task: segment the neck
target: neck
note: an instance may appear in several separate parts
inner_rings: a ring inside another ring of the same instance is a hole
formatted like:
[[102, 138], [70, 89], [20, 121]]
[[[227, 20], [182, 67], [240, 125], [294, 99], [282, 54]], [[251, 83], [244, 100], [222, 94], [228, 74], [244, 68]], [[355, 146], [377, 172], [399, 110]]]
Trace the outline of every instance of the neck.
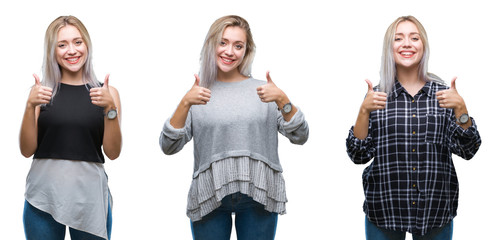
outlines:
[[72, 85], [80, 85], [84, 84], [83, 79], [83, 74], [81, 69], [77, 72], [62, 71], [61, 82], [65, 84]]
[[398, 80], [405, 89], [410, 95], [415, 96], [418, 92], [425, 84], [425, 80], [420, 78], [419, 77], [418, 70], [418, 66], [414, 66], [416, 67], [409, 68], [397, 67], [397, 78]]
[[248, 78], [240, 73], [237, 69], [235, 69], [229, 72], [224, 72], [219, 69], [218, 70], [217, 77], [217, 81], [226, 82], [237, 82], [242, 81]]

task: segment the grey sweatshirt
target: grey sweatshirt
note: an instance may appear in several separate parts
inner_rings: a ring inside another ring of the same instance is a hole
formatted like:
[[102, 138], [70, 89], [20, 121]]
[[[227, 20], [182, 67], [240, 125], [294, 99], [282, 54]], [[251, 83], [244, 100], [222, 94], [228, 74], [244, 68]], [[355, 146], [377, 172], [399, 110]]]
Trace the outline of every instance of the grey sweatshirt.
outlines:
[[251, 78], [238, 82], [222, 82], [216, 81], [211, 88], [211, 100], [205, 105], [193, 105], [188, 114], [184, 128], [176, 129], [170, 125], [170, 117], [165, 123], [159, 141], [164, 154], [174, 154], [182, 149], [185, 144], [194, 138], [194, 171], [193, 178], [197, 177], [199, 173], [205, 171], [213, 162], [230, 157], [246, 156], [256, 160], [263, 161], [276, 171], [282, 172], [278, 154], [278, 131], [295, 144], [303, 144], [308, 140], [309, 128], [302, 113], [299, 109], [290, 121], [286, 122], [283, 118], [275, 103], [262, 103], [257, 94], [257, 87], [266, 84], [266, 82]]

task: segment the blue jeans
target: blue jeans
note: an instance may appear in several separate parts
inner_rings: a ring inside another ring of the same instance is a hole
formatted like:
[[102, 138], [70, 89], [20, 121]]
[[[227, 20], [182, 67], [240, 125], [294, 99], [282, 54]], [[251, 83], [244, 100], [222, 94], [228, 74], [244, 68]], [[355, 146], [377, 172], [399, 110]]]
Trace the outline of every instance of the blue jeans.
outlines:
[[[26, 239], [29, 240], [64, 240], [66, 231], [66, 226], [54, 220], [54, 219], [50, 214], [40, 210], [30, 204], [29, 202], [25, 201], [24, 211], [23, 216], [23, 221]], [[78, 230], [69, 227], [70, 231], [70, 235], [72, 240], [103, 240], [103, 238], [93, 235], [89, 233]], [[108, 239], [110, 239], [111, 234], [112, 220], [111, 207], [109, 204], [108, 207], [107, 228], [108, 234]]]
[[[369, 221], [367, 217], [365, 217], [365, 231], [367, 240], [404, 240], [406, 236], [406, 232], [398, 231], [394, 231], [378, 227], [373, 223]], [[450, 221], [449, 223], [439, 228], [435, 228], [430, 230], [429, 232], [422, 236], [413, 234], [412, 235], [413, 240], [451, 240], [453, 233], [453, 221]]]
[[251, 197], [238, 192], [224, 197], [221, 202], [221, 206], [216, 209], [198, 221], [191, 222], [192, 235], [194, 240], [229, 240], [231, 236], [232, 224], [232, 213], [235, 213], [235, 226], [238, 240], [273, 240], [275, 236], [277, 225], [278, 214], [266, 211], [263, 205], [254, 201]]

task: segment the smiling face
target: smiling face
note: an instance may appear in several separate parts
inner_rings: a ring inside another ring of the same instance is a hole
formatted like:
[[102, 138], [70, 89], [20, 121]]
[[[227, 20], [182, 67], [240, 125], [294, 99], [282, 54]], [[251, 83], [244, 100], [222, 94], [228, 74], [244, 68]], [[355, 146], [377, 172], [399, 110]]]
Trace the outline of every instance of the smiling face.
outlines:
[[59, 30], [57, 37], [56, 55], [56, 59], [58, 63], [61, 68], [62, 76], [66, 73], [72, 74], [81, 72], [82, 68], [86, 61], [88, 52], [87, 51], [87, 47], [83, 39], [79, 30], [74, 26], [70, 25], [66, 25]]
[[395, 62], [397, 67], [412, 68], [417, 67], [421, 60], [423, 56], [423, 45], [420, 34], [417, 27], [413, 22], [409, 21], [399, 22], [396, 31], [393, 46], [393, 54]]
[[230, 74], [239, 73], [238, 67], [242, 62], [244, 58], [246, 49], [246, 33], [242, 28], [238, 27], [231, 27], [226, 28], [223, 33], [221, 42], [218, 45], [216, 50], [218, 71], [226, 74]]

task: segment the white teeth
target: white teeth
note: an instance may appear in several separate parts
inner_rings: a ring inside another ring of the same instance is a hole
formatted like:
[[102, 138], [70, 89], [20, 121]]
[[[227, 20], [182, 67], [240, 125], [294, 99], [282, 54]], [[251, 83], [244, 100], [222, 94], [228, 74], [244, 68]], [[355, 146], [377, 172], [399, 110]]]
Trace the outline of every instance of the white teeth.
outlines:
[[235, 61], [233, 60], [223, 58], [221, 58], [223, 61], [229, 63]]
[[404, 55], [408, 56], [414, 54], [410, 52], [401, 52], [402, 55]]
[[74, 57], [76, 58], [67, 58], [67, 62], [68, 61], [72, 63], [77, 62], [79, 59], [79, 57]]

